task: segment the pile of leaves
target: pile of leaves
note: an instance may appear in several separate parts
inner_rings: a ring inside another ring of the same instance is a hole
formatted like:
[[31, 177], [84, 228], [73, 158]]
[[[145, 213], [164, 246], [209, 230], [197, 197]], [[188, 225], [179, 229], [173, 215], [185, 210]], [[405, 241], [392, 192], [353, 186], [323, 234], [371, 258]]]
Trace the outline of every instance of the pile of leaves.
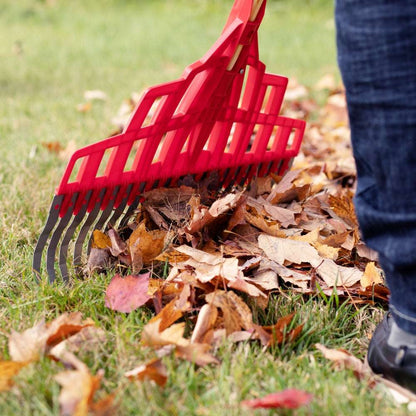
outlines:
[[[272, 326], [264, 326], [254, 320], [255, 309], [267, 309], [271, 296], [278, 296], [286, 291], [294, 291], [307, 295], [336, 293], [343, 300], [357, 304], [387, 300], [388, 294], [376, 254], [361, 241], [353, 205], [356, 175], [350, 144], [344, 90], [335, 86], [333, 77], [324, 77], [312, 93], [320, 99], [325, 95], [325, 104], [319, 107], [309, 90], [295, 82], [288, 86], [284, 115], [309, 120], [302, 148], [291, 170], [283, 176], [273, 175], [256, 179], [245, 189], [235, 188], [229, 192], [215, 190], [215, 174], [198, 183], [187, 177], [179, 188], [160, 188], [147, 192], [135, 214], [125, 226], [101, 232], [95, 229], [86, 271], [91, 277], [97, 272], [106, 272], [113, 276], [107, 287], [104, 301], [107, 307], [121, 313], [129, 313], [144, 306], [154, 309], [154, 315], [141, 332], [141, 345], [154, 349], [157, 357], [127, 372], [125, 376], [133, 380], [151, 380], [161, 386], [166, 384], [168, 376], [162, 357], [169, 353], [200, 366], [221, 363], [215, 355], [216, 347], [226, 339], [230, 342], [251, 341], [261, 344], [265, 348], [296, 340], [302, 332], [303, 324], [295, 324], [294, 314], [282, 316]], [[68, 341], [88, 323], [69, 323], [69, 332], [48, 330], [42, 337], [42, 345], [36, 347], [35, 355], [46, 354], [65, 363], [74, 372], [81, 373], [87, 387], [74, 399], [67, 382], [72, 373], [56, 377], [62, 386], [61, 405], [93, 410], [92, 396], [99, 383], [99, 377], [90, 375], [88, 369], [63, 347], [57, 352], [56, 347]], [[291, 391], [254, 402], [242, 403], [252, 407], [296, 407], [310, 402], [311, 396], [306, 392]], [[16, 335], [12, 334], [10, 344], [12, 360], [10, 376], [3, 381], [2, 389], [10, 388], [12, 376], [34, 358], [16, 356]], [[128, 105], [124, 105], [117, 119], [122, 129], [123, 112], [131, 111], [133, 103], [131, 99]], [[47, 328], [55, 328], [56, 323], [52, 321]], [[64, 398], [71, 396], [71, 404]]]

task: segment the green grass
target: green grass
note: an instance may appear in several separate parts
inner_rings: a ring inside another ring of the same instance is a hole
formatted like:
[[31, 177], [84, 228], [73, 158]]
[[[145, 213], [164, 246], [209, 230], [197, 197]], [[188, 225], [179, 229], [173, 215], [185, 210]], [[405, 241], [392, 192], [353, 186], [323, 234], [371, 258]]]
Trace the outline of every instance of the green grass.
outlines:
[[[0, 128], [1, 163], [0, 170], [0, 354], [7, 359], [7, 335], [12, 329], [25, 330], [43, 317], [48, 320], [66, 311], [80, 311], [106, 330], [107, 341], [91, 351], [81, 351], [78, 356], [86, 362], [93, 373], [103, 367], [105, 375], [99, 395], [118, 390], [119, 415], [238, 415], [256, 413], [238, 408], [239, 401], [290, 387], [309, 390], [315, 397], [311, 406], [295, 413], [301, 415], [401, 415], [405, 412], [378, 391], [370, 391], [349, 372], [336, 372], [314, 347], [316, 341], [331, 347], [342, 347], [361, 357], [365, 355], [369, 335], [381, 313], [375, 306], [359, 309], [320, 298], [308, 299], [289, 293], [287, 297], [277, 296], [266, 313], [256, 316], [260, 322], [271, 323], [284, 313], [297, 312], [296, 322], [306, 324], [299, 342], [264, 352], [256, 345], [223, 345], [216, 353], [223, 364], [199, 368], [171, 357], [164, 358], [169, 370], [169, 382], [164, 390], [146, 383], [137, 384], [126, 381], [123, 373], [153, 356], [153, 352], [139, 345], [141, 328], [152, 313], [147, 310], [139, 310], [127, 316], [105, 309], [103, 296], [109, 277], [104, 275], [85, 282], [76, 281], [71, 288], [60, 285], [36, 284], [31, 271], [31, 258], [34, 246], [45, 220], [54, 189], [66, 164], [42, 147], [41, 142], [59, 141], [64, 145], [74, 139], [79, 146], [99, 140], [113, 132], [111, 121], [123, 99], [147, 86], [173, 79], [180, 75], [185, 66], [202, 56], [221, 31], [232, 2], [228, 0], [144, 0], [79, 0], [48, 2], [37, 0], [3, 0], [0, 9]], [[337, 73], [334, 46], [334, 32], [331, 1], [270, 0], [260, 35], [260, 55], [270, 71], [296, 78], [310, 86], [326, 73]], [[52, 377], [63, 368], [58, 364], [45, 359], [24, 369], [16, 379], [17, 389], [0, 395], [0, 415], [57, 415], [59, 387]], [[94, 102], [92, 110], [84, 114], [76, 111], [76, 105], [83, 102], [83, 92], [89, 89], [102, 89], [108, 96], [107, 102]], [[255, 414], [270, 414], [266, 410]]]

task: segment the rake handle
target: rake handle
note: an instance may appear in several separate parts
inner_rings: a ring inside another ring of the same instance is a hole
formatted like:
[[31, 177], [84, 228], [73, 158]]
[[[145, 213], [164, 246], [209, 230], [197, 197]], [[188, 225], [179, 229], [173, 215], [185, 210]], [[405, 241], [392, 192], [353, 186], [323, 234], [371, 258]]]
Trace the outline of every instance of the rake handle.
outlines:
[[[262, 5], [265, 0], [253, 0], [253, 2], [249, 19], [249, 22], [253, 22], [256, 19]], [[230, 71], [233, 69], [235, 64], [239, 57], [244, 46], [245, 45], [239, 44], [236, 49], [236, 50], [227, 67], [227, 70]]]

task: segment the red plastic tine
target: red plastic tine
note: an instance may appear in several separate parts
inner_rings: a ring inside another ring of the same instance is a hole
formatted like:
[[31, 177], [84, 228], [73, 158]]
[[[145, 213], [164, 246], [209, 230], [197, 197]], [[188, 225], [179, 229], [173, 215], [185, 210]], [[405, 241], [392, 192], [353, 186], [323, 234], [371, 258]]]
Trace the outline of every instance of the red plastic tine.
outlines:
[[[284, 172], [298, 151], [305, 126], [304, 122], [279, 116], [288, 78], [266, 73], [265, 66], [259, 59], [257, 32], [265, 10], [266, 0], [236, 0], [220, 37], [200, 60], [188, 66], [178, 80], [148, 88], [142, 96], [125, 130], [120, 134], [90, 145], [76, 151], [71, 158], [56, 192], [49, 219], [35, 249], [33, 268], [39, 275], [42, 253], [52, 234], [47, 261], [50, 280], [54, 280], [53, 266], [55, 251], [60, 243], [59, 234], [64, 234], [60, 255], [60, 264], [65, 278], [68, 274], [65, 265], [67, 246], [78, 224], [81, 235], [75, 243], [75, 262], [79, 264], [84, 240], [89, 229], [94, 227], [105, 228], [109, 221], [113, 225], [124, 214], [121, 221], [123, 226], [137, 205], [142, 192], [157, 186], [173, 186], [185, 175], [199, 176], [216, 171], [223, 187], [230, 187], [234, 182], [243, 183], [251, 179], [255, 174], [264, 175], [271, 171]], [[87, 218], [82, 225], [80, 218], [85, 211]], [[88, 193], [88, 207], [82, 202]], [[71, 215], [78, 217], [68, 225]], [[127, 167], [128, 161], [133, 159], [132, 165]]]

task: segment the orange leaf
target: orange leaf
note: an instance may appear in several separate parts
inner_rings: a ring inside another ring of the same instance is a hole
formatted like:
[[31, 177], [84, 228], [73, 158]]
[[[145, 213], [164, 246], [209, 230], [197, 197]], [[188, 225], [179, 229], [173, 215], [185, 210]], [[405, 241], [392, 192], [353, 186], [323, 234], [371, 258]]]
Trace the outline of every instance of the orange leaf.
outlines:
[[94, 230], [93, 233], [93, 238], [91, 246], [93, 248], [105, 249], [111, 247], [111, 239], [105, 234], [102, 231], [98, 230]]
[[6, 361], [0, 361], [0, 392], [7, 391], [14, 385], [13, 377], [19, 373], [21, 369], [29, 363], [24, 362]]
[[138, 380], [140, 381], [149, 380], [153, 381], [160, 386], [163, 387], [165, 386], [168, 379], [167, 375], [167, 371], [166, 367], [160, 359], [153, 359], [153, 360], [134, 369], [125, 373], [125, 376], [132, 380]]

